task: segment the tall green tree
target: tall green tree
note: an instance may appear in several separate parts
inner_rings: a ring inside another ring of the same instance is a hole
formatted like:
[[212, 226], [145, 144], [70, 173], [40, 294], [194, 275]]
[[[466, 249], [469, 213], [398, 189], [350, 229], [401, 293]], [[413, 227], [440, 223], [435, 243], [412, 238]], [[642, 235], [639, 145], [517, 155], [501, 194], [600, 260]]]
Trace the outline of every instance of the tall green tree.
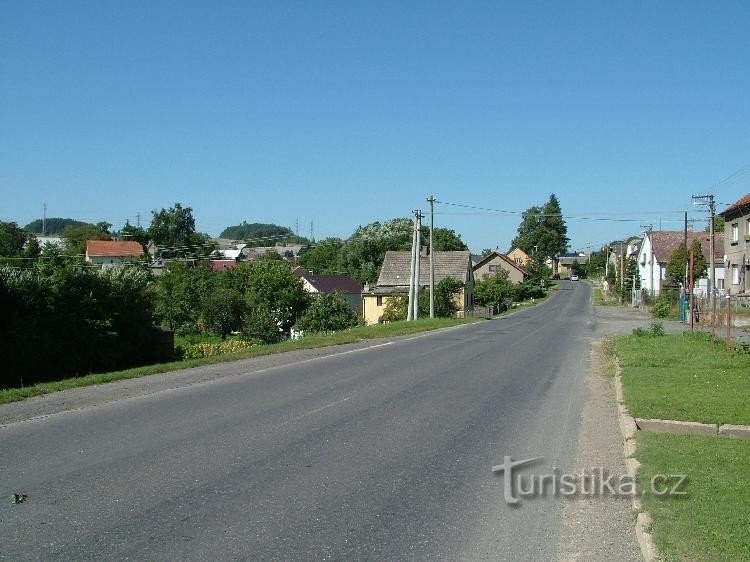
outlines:
[[[32, 265], [32, 260], [40, 254], [40, 248], [35, 236], [23, 230], [14, 222], [4, 222], [0, 221], [0, 263], [6, 263], [18, 267], [24, 267]], [[15, 258], [4, 260], [1, 258]]]
[[214, 248], [208, 244], [208, 236], [197, 232], [192, 208], [183, 206], [178, 202], [172, 208], [152, 212], [152, 221], [147, 234], [159, 248], [160, 254], [164, 257], [197, 257], [209, 255]]
[[[686, 286], [687, 281], [685, 276], [689, 262], [689, 255], [690, 251], [686, 251], [685, 246], [681, 244], [673, 253], [667, 265], [666, 274], [669, 281], [675, 285], [681, 285]], [[690, 244], [690, 248], [694, 255], [694, 281], [706, 275], [707, 271], [707, 263], [705, 257], [702, 252], [701, 244], [698, 239], [694, 239]]]
[[86, 224], [82, 226], [68, 226], [63, 230], [62, 237], [64, 241], [66, 253], [70, 255], [83, 255], [85, 252], [87, 240], [110, 240], [113, 239], [109, 230], [111, 224], [105, 222], [101, 222], [95, 225], [93, 224]]
[[513, 239], [511, 246], [520, 248], [529, 255], [538, 260], [543, 261], [567, 250], [569, 241], [567, 234], [567, 226], [562, 215], [562, 210], [558, 198], [552, 193], [549, 199], [543, 206], [532, 206], [524, 213], [522, 221], [518, 228], [517, 236]]
[[304, 268], [317, 274], [336, 274], [343, 272], [343, 267], [340, 263], [340, 253], [345, 243], [340, 238], [326, 238], [305, 250], [299, 257], [299, 262]]
[[298, 321], [297, 326], [302, 330], [312, 332], [322, 332], [342, 330], [356, 326], [358, 322], [358, 317], [350, 308], [345, 298], [339, 293], [323, 293], [314, 296], [310, 305]]

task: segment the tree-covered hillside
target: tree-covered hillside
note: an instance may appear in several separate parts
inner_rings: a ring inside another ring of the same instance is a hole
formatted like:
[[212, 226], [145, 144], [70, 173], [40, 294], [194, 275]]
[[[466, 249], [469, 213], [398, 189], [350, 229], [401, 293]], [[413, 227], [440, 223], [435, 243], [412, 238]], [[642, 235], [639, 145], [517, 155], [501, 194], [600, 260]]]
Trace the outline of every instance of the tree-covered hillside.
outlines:
[[[62, 233], [66, 227], [81, 227], [87, 225], [88, 223], [69, 218], [48, 218], [46, 221], [46, 234], [51, 236], [63, 234]], [[41, 234], [43, 229], [43, 219], [36, 219], [25, 226], [24, 230], [31, 233], [37, 234]]]
[[308, 239], [296, 236], [290, 228], [274, 224], [258, 223], [248, 223], [244, 220], [241, 224], [227, 227], [220, 233], [220, 238], [224, 238], [236, 240], [246, 240], [255, 241], [268, 243], [262, 245], [272, 245], [277, 242], [297, 243], [306, 243]]

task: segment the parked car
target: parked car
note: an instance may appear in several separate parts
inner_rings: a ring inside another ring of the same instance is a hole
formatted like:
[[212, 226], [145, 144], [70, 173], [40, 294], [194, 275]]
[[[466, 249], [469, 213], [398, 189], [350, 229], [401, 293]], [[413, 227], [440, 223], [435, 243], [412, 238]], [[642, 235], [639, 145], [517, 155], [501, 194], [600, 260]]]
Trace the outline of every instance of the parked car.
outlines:
[[572, 274], [570, 278], [571, 281], [577, 281], [579, 280], [579, 276], [575, 274]]

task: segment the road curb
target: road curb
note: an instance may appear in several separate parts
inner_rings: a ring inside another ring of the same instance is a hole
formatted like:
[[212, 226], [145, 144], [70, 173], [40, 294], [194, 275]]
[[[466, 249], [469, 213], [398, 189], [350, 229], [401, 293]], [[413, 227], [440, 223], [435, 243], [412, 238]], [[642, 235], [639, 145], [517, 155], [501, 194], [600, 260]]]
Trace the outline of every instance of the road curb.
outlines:
[[[625, 457], [626, 470], [629, 476], [635, 479], [642, 464], [635, 457], [637, 449], [636, 434], [638, 427], [635, 420], [630, 414], [624, 402], [624, 394], [619, 363], [616, 362], [614, 380], [619, 422], [623, 438], [623, 453]], [[635, 527], [637, 541], [641, 550], [642, 556], [645, 562], [656, 562], [660, 559], [658, 551], [651, 534], [652, 519], [649, 513], [642, 511], [642, 504], [639, 496], [635, 495], [632, 501], [633, 510], [637, 513]]]

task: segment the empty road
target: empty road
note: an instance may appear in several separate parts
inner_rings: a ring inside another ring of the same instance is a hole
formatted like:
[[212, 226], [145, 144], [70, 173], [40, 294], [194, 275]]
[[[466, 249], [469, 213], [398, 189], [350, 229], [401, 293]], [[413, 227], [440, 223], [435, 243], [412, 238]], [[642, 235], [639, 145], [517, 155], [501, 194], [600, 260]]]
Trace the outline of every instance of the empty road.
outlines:
[[[502, 479], [490, 470], [510, 454], [515, 460], [543, 456], [542, 467], [570, 467], [575, 452], [591, 338], [594, 328], [589, 285], [566, 281], [548, 302], [508, 317], [256, 370], [235, 363], [220, 366], [233, 376], [3, 425], [0, 437], [0, 559], [39, 559], [274, 559], [354, 560], [359, 559], [477, 559], [544, 560], [556, 557], [564, 500], [557, 498], [528, 499], [515, 508], [504, 504]], [[11, 505], [8, 499], [14, 491], [29, 494], [26, 503]]]

